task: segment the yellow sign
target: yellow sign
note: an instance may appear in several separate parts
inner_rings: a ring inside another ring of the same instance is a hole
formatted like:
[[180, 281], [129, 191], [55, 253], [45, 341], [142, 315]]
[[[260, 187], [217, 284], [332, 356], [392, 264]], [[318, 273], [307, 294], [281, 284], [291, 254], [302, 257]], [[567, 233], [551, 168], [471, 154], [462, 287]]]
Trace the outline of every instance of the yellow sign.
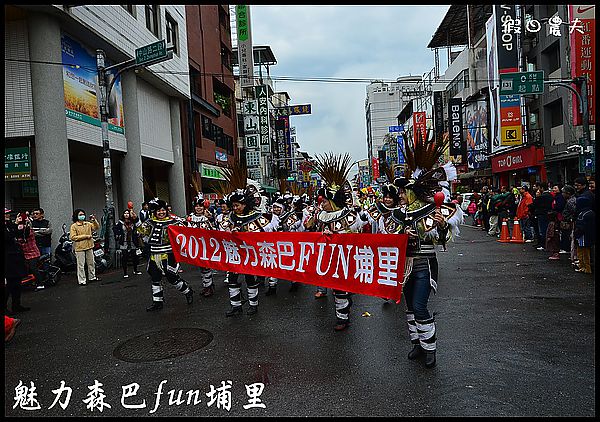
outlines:
[[522, 128], [521, 124], [516, 126], [501, 126], [501, 146], [507, 146], [522, 145]]

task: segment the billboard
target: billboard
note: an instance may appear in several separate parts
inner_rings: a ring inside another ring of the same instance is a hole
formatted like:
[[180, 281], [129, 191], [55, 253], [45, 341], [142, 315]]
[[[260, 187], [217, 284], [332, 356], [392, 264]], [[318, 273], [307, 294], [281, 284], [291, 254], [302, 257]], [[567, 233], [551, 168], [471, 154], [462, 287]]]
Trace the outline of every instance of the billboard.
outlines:
[[[61, 34], [61, 44], [62, 52], [65, 111], [67, 117], [97, 126], [101, 126], [97, 95], [98, 84], [97, 75], [97, 64], [95, 54], [66, 34]], [[119, 75], [113, 85], [109, 98], [109, 108], [108, 129], [114, 132], [124, 134], [124, 128], [123, 107], [121, 81]], [[115, 68], [108, 76], [109, 80], [115, 77], [117, 71]]]
[[487, 108], [485, 102], [473, 102], [471, 103], [465, 103], [463, 107], [464, 115], [464, 126], [466, 130], [466, 149], [468, 169], [476, 170], [488, 167], [488, 151], [489, 133], [487, 125]]
[[466, 147], [463, 136], [463, 115], [462, 98], [450, 98], [448, 105], [448, 121], [450, 136], [450, 155], [456, 156], [461, 155], [461, 156], [465, 155]]
[[250, 5], [236, 5], [236, 19], [237, 29], [238, 51], [238, 58], [240, 77], [240, 87], [245, 88], [254, 86], [254, 74], [253, 51], [250, 20]]

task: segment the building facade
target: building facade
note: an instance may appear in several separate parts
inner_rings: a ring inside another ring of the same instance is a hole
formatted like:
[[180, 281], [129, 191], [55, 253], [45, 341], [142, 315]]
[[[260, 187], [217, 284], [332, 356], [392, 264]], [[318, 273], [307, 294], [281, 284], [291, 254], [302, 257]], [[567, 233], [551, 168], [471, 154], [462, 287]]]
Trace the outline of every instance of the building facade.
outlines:
[[53, 242], [59, 241], [62, 223], [70, 225], [73, 208], [82, 208], [101, 217], [105, 204], [105, 188], [101, 130], [98, 113], [96, 50], [103, 49], [109, 66], [135, 58], [135, 50], [163, 39], [173, 51], [172, 59], [150, 66], [122, 72], [116, 80], [109, 98], [110, 109], [109, 132], [113, 194], [117, 216], [131, 200], [138, 208], [143, 200], [155, 195], [170, 202], [175, 213], [185, 213], [184, 174], [181, 141], [180, 101], [190, 98], [185, 7], [171, 5], [49, 6], [5, 6], [5, 55], [6, 63], [5, 86], [5, 155], [16, 148], [28, 150], [31, 163], [30, 180], [5, 179], [5, 204], [18, 211], [40, 205], [54, 226]]
[[192, 179], [200, 180], [199, 189], [209, 197], [216, 197], [215, 184], [224, 179], [220, 169], [231, 166], [238, 154], [237, 141], [237, 110], [235, 98], [235, 84], [233, 73], [231, 34], [229, 10], [228, 5], [185, 5], [187, 31], [190, 89], [190, 99], [181, 102], [182, 131], [186, 194], [186, 203], [191, 209], [191, 202], [196, 193]]

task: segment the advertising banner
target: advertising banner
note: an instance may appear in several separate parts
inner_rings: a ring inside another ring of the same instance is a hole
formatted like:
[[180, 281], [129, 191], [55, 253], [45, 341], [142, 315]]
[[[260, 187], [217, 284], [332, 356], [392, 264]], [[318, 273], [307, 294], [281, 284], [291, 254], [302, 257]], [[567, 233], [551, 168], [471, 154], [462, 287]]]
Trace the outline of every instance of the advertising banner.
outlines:
[[[573, 26], [570, 34], [571, 56], [571, 76], [575, 77], [582, 76], [586, 77], [588, 84], [587, 88], [588, 96], [589, 124], [591, 125], [595, 124], [595, 49], [595, 5], [569, 5], [569, 19]], [[578, 126], [582, 124], [578, 101], [573, 93], [573, 124]]]
[[499, 87], [499, 79], [497, 63], [496, 35], [495, 18], [493, 13], [486, 23], [487, 61], [489, 88], [489, 100], [490, 124], [491, 154], [500, 148], [501, 137], [500, 134], [500, 120]]
[[468, 168], [474, 170], [484, 168], [488, 166], [488, 143], [487, 108], [485, 102], [466, 103], [463, 107], [465, 119], [464, 125], [466, 129], [467, 162]]
[[466, 155], [466, 143], [464, 142], [463, 129], [463, 123], [462, 100], [461, 98], [450, 98], [448, 105], [448, 118], [450, 141], [450, 150], [449, 154], [455, 156], [461, 155]]
[[[495, 19], [498, 74], [510, 73], [519, 71], [518, 63], [517, 36], [515, 21], [516, 16], [515, 5], [504, 4], [502, 5], [494, 5], [494, 9]], [[500, 146], [513, 146], [522, 144], [522, 133], [520, 99], [520, 95], [498, 95], [499, 99], [500, 125]]]
[[197, 266], [240, 274], [249, 274], [299, 282], [355, 293], [400, 301], [401, 297], [407, 240], [409, 236], [402, 234], [338, 234], [326, 235], [315, 232], [232, 232], [227, 232], [175, 226], [169, 226], [168, 233], [177, 261]]
[[[69, 65], [63, 65], [63, 79], [66, 116], [70, 118], [101, 127], [97, 95], [98, 84], [97, 77], [97, 66], [95, 54], [67, 35], [61, 34], [62, 62]], [[124, 128], [123, 107], [121, 81], [119, 75], [113, 85], [109, 98], [109, 110], [108, 129], [114, 132], [124, 134]], [[118, 70], [114, 69], [107, 77], [114, 78]]]
[[373, 157], [372, 159], [373, 177], [374, 180], [378, 179], [380, 177], [379, 166], [379, 162], [377, 157]]

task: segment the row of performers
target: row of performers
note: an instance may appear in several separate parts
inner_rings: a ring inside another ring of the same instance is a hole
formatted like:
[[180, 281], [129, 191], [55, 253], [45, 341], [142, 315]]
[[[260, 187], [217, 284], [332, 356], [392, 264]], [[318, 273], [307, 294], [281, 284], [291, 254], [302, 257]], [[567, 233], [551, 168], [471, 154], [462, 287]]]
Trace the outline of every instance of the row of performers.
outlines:
[[[220, 214], [213, 216], [205, 209], [201, 194], [193, 202], [193, 212], [185, 218], [169, 215], [166, 202], [156, 199], [150, 202], [151, 218], [137, 226], [138, 232], [147, 237], [150, 248], [148, 272], [151, 277], [153, 302], [148, 311], [161, 310], [163, 305], [162, 275], [186, 297], [188, 304], [192, 303], [194, 292], [179, 274], [179, 266], [174, 257], [167, 232], [167, 226], [174, 224], [211, 230], [250, 232], [265, 231], [317, 231], [325, 233], [356, 233], [365, 232], [391, 234], [404, 233], [409, 235], [403, 294], [406, 304], [406, 315], [410, 339], [413, 346], [408, 359], [424, 358], [426, 367], [435, 366], [436, 339], [434, 318], [426, 307], [431, 290], [436, 291], [438, 279], [438, 266], [435, 245], [457, 235], [463, 216], [461, 208], [449, 202], [437, 207], [432, 200], [441, 177], [433, 177], [420, 178], [397, 178], [382, 187], [382, 198], [366, 209], [356, 204], [347, 181], [330, 183], [316, 192], [315, 198], [286, 194], [280, 195], [270, 206], [270, 212], [266, 212], [265, 199], [255, 185], [249, 184], [244, 188], [235, 190], [226, 197]], [[258, 310], [258, 288], [266, 279], [254, 275], [227, 273], [226, 282], [228, 286], [230, 307], [225, 316], [231, 317], [242, 313], [241, 276], [247, 284], [248, 305], [247, 314], [255, 314]], [[352, 300], [352, 293], [333, 289], [336, 319], [335, 330], [342, 331], [348, 327]], [[203, 284], [202, 296], [211, 296], [214, 292], [212, 269], [200, 268]], [[268, 277], [267, 295], [275, 294], [278, 282], [276, 278]], [[318, 288], [315, 298], [326, 296], [326, 289]], [[449, 180], [444, 172], [440, 180]], [[448, 167], [440, 167], [442, 172], [449, 171]], [[290, 290], [298, 287], [293, 281]]]

